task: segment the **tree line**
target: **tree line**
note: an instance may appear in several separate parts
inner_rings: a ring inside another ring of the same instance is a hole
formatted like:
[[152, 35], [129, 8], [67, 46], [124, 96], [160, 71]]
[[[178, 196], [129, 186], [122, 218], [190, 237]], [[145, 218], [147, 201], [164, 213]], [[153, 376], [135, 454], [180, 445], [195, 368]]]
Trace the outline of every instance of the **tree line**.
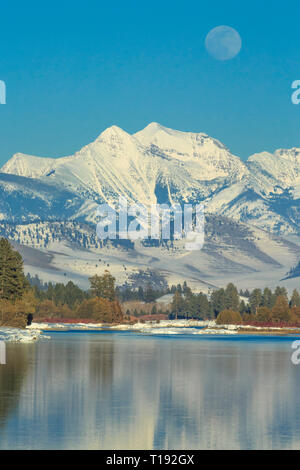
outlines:
[[[270, 288], [239, 291], [233, 283], [229, 283], [226, 288], [212, 290], [209, 294], [193, 292], [186, 282], [160, 290], [154, 290], [149, 284], [146, 289], [140, 288], [130, 290], [127, 286], [124, 290], [115, 287], [115, 278], [106, 270], [102, 276], [96, 275], [89, 278], [90, 290], [83, 290], [71, 281], [66, 284], [60, 283], [43, 283], [38, 277], [24, 276], [23, 261], [21, 256], [6, 239], [2, 238], [0, 242], [0, 325], [25, 326], [27, 315], [34, 315], [35, 319], [43, 320], [52, 318], [63, 319], [83, 319], [102, 322], [118, 322], [131, 319], [129, 317], [137, 312], [127, 311], [125, 316], [122, 312], [121, 303], [128, 299], [137, 300], [142, 305], [148, 305], [151, 309], [150, 314], [164, 314], [170, 318], [216, 319], [218, 323], [279, 323], [296, 324], [300, 323], [300, 293], [295, 289], [289, 299], [286, 288], [278, 286], [273, 292]], [[166, 305], [164, 311], [161, 303], [156, 305], [155, 301], [164, 294], [174, 294], [171, 303]]]
[[270, 288], [261, 289], [257, 288], [252, 291], [238, 292], [237, 287], [233, 283], [229, 283], [226, 288], [216, 289], [208, 296], [202, 293], [195, 294], [187, 287], [185, 294], [180, 293], [177, 289], [174, 295], [171, 308], [172, 312], [172, 318], [192, 318], [217, 320], [218, 324], [233, 323], [279, 323], [296, 324], [300, 323], [300, 295], [296, 288], [289, 299], [286, 287], [277, 286], [273, 292]]
[[101, 322], [119, 322], [124, 320], [120, 304], [116, 296], [115, 279], [107, 270], [102, 276], [95, 275], [90, 278], [90, 288], [88, 292], [84, 291], [70, 281], [66, 285], [59, 283], [54, 285], [50, 283], [45, 285], [37, 281], [36, 276], [32, 286], [30, 282], [31, 278], [24, 275], [23, 262], [21, 255], [14, 249], [7, 239], [1, 238], [0, 243], [0, 325], [7, 326], [25, 327], [28, 320], [28, 315], [32, 315], [37, 319], [64, 318], [71, 318], [88, 319]]

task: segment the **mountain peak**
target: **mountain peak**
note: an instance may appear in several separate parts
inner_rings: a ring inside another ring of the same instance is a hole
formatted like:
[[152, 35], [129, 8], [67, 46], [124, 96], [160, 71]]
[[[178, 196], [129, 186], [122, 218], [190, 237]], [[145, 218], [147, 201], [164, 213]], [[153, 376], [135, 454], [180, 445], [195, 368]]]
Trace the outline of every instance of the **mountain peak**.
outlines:
[[121, 128], [115, 125], [112, 125], [104, 130], [97, 138], [96, 141], [102, 140], [106, 140], [116, 136], [128, 136], [129, 134]]
[[133, 135], [140, 140], [140, 141], [152, 139], [157, 135], [182, 136], [187, 133], [172, 129], [164, 126], [156, 122], [152, 122], [145, 127], [145, 128], [138, 132]]
[[152, 122], [143, 129], [135, 134], [134, 135], [143, 145], [148, 146], [154, 145], [159, 147], [164, 150], [177, 149], [179, 153], [186, 153], [187, 151], [190, 153], [197, 153], [197, 149], [201, 149], [201, 152], [213, 152], [221, 150], [228, 151], [227, 147], [222, 143], [216, 139], [202, 132], [193, 132], [174, 130], [164, 126], [156, 122]]
[[146, 130], [151, 132], [155, 132], [159, 130], [161, 130], [167, 131], [172, 130], [164, 126], [157, 122], [151, 122], [143, 129], [142, 130], [142, 131], [146, 131]]
[[33, 178], [38, 177], [48, 172], [56, 160], [52, 158], [46, 158], [29, 155], [20, 153], [16, 153], [1, 169], [1, 172], [6, 173], [15, 174], [21, 176], [25, 176]]

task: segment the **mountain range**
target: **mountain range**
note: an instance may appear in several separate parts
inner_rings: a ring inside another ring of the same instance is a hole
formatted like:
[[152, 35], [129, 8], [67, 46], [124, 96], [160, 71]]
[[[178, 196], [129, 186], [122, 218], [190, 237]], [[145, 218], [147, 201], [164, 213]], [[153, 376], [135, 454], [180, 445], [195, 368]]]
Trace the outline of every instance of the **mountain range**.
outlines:
[[[14, 241], [24, 256], [27, 269], [31, 272], [39, 272], [42, 278], [74, 278], [83, 285], [89, 275], [109, 265], [121, 284], [137, 282], [142, 272], [148, 272], [151, 279], [160, 279], [171, 283], [186, 279], [195, 286], [203, 289], [223, 284], [230, 278], [243, 286], [251, 287], [263, 282], [267, 285], [277, 284], [300, 259], [300, 149], [278, 149], [273, 154], [266, 151], [250, 156], [246, 162], [234, 155], [219, 141], [203, 133], [180, 132], [152, 123], [132, 136], [115, 125], [107, 129], [94, 141], [71, 156], [56, 158], [45, 158], [17, 153], [2, 167], [0, 175], [0, 233]], [[98, 204], [105, 202], [113, 205], [122, 195], [129, 201], [148, 205], [156, 203], [204, 203], [206, 216], [205, 245], [201, 251], [191, 253], [184, 250], [183, 242], [153, 244], [139, 241], [127, 244], [109, 242], [101, 243], [95, 235], [96, 212]], [[38, 260], [49, 260], [46, 264]], [[292, 287], [292, 280], [287, 281]]]

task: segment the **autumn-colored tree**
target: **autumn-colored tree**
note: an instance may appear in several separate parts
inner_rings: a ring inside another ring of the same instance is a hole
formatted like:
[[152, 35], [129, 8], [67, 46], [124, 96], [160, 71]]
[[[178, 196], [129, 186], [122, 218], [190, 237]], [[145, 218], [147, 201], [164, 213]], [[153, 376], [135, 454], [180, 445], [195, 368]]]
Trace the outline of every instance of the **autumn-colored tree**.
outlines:
[[57, 308], [55, 304], [52, 300], [45, 300], [43, 301], [38, 303], [36, 310], [36, 314], [35, 317], [42, 320], [48, 318], [56, 318], [57, 316]]
[[300, 324], [300, 307], [296, 306], [293, 306], [290, 310], [292, 317], [292, 319], [293, 323], [298, 324]]
[[242, 322], [242, 318], [239, 312], [235, 311], [231, 309], [225, 309], [218, 314], [216, 321], [216, 323], [220, 325], [224, 324], [238, 324]]
[[102, 276], [95, 275], [89, 279], [91, 288], [92, 295], [98, 297], [112, 301], [114, 301], [116, 297], [115, 288], [115, 279], [107, 269]]
[[37, 302], [34, 295], [33, 290], [29, 290], [24, 293], [22, 297], [14, 301], [4, 300], [0, 300], [0, 326], [9, 326], [21, 328], [25, 328], [27, 324], [27, 316], [30, 314], [34, 314]]
[[255, 316], [254, 317], [254, 321], [263, 322], [268, 322], [272, 321], [272, 310], [267, 307], [259, 307]]
[[110, 301], [107, 299], [97, 297], [93, 297], [93, 298], [85, 300], [79, 305], [76, 311], [76, 317], [84, 319], [90, 319], [94, 321], [105, 322], [103, 323], [121, 322], [123, 318], [123, 314], [120, 306], [118, 301]]
[[66, 304], [64, 304], [57, 307], [58, 316], [62, 318], [63, 319], [69, 319], [74, 318], [74, 309], [70, 309], [70, 307]]
[[60, 319], [69, 318], [74, 318], [75, 316], [74, 310], [71, 310], [67, 304], [63, 304], [57, 305], [51, 300], [44, 300], [38, 304], [36, 308], [35, 318], [40, 320], [44, 320], [47, 318], [62, 318]]
[[243, 323], [247, 325], [247, 324], [251, 324], [253, 322], [257, 321], [256, 315], [255, 315], [252, 313], [244, 313], [242, 317], [242, 319]]
[[289, 322], [291, 319], [291, 313], [289, 309], [289, 305], [287, 299], [285, 295], [279, 295], [276, 300], [274, 307], [272, 309], [272, 321], [277, 322]]

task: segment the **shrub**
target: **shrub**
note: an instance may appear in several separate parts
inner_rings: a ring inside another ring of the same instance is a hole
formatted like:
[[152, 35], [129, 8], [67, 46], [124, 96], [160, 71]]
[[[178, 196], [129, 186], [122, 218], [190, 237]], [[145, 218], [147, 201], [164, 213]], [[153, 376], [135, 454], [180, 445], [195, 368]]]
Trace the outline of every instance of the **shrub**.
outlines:
[[217, 317], [216, 322], [218, 325], [227, 324], [238, 324], [242, 322], [242, 318], [239, 312], [235, 311], [231, 309], [225, 309], [219, 313]]

